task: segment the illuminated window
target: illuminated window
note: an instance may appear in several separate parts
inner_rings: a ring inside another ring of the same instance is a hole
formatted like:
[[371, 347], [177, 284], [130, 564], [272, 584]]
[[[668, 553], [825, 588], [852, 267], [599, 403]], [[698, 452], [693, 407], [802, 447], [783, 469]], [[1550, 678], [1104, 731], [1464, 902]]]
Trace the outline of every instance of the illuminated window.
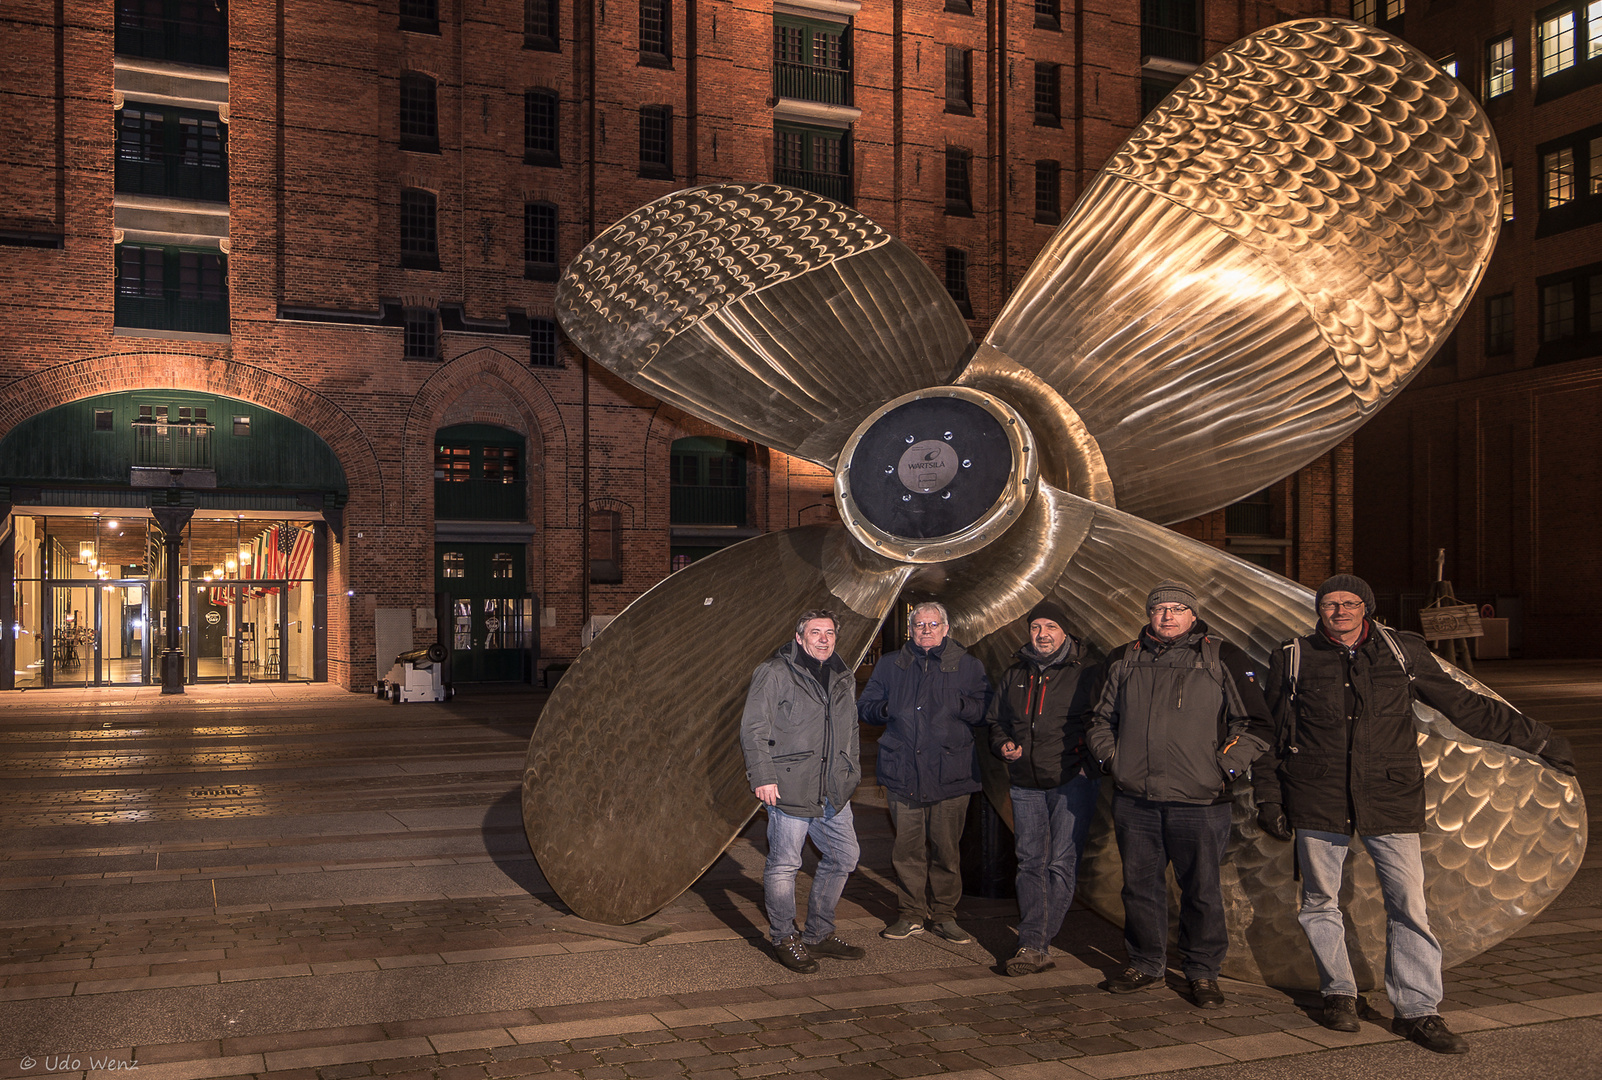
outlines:
[[458, 579], [465, 578], [465, 554], [461, 552], [445, 552], [441, 554], [442, 577]]
[[1515, 210], [1513, 173], [1513, 166], [1504, 164], [1502, 171], [1502, 177], [1500, 193], [1500, 203], [1501, 217], [1504, 222], [1510, 222], [1514, 220]]
[[491, 577], [495, 579], [512, 579], [514, 575], [514, 560], [512, 554], [505, 552], [494, 552], [491, 557]]
[[471, 477], [471, 450], [470, 446], [445, 444], [436, 447], [435, 479], [439, 481], [454, 482], [465, 482]]
[[1566, 205], [1574, 201], [1576, 195], [1574, 154], [1572, 147], [1563, 147], [1542, 155], [1542, 180], [1543, 208], [1551, 208]]
[[1485, 98], [1491, 99], [1510, 93], [1514, 88], [1514, 39], [1509, 35], [1490, 41], [1486, 46]]

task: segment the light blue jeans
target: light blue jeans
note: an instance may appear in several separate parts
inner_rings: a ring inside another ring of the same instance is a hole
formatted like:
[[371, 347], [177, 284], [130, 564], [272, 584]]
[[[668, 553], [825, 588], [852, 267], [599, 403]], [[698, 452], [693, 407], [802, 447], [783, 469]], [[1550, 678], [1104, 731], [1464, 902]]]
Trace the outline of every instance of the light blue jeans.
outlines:
[[1020, 947], [1048, 953], [1050, 944], [1060, 930], [1075, 895], [1077, 868], [1095, 810], [1100, 780], [1082, 771], [1059, 787], [1044, 790], [1011, 786], [1017, 865], [1016, 890], [1020, 913], [1018, 930]]
[[[1360, 837], [1375, 864], [1388, 919], [1385, 989], [1398, 1017], [1410, 1019], [1436, 1014], [1443, 995], [1441, 947], [1429, 928], [1424, 893], [1424, 877], [1419, 836], [1410, 832]], [[1303, 880], [1299, 919], [1315, 956], [1323, 995], [1357, 996], [1357, 988], [1347, 949], [1344, 924], [1339, 904], [1344, 864], [1350, 849], [1349, 835], [1297, 829], [1296, 841]]]
[[823, 816], [812, 818], [788, 815], [775, 806], [768, 807], [768, 853], [763, 876], [765, 901], [772, 941], [777, 944], [796, 933], [796, 881], [806, 841], [810, 838], [821, 854], [807, 903], [808, 912], [802, 939], [805, 944], [816, 944], [834, 933], [834, 914], [850, 872], [856, 867], [860, 851], [850, 802], [837, 811], [826, 801]]

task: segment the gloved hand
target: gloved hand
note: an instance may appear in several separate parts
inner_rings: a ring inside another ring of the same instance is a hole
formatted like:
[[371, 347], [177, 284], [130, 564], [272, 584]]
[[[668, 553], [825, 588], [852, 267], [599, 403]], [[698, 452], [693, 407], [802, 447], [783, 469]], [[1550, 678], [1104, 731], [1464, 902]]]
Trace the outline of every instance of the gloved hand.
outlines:
[[1265, 803], [1258, 807], [1257, 823], [1265, 833], [1277, 840], [1288, 841], [1292, 839], [1293, 834], [1280, 803]]
[[1538, 755], [1550, 766], [1570, 776], [1576, 775], [1573, 746], [1568, 739], [1554, 732]]

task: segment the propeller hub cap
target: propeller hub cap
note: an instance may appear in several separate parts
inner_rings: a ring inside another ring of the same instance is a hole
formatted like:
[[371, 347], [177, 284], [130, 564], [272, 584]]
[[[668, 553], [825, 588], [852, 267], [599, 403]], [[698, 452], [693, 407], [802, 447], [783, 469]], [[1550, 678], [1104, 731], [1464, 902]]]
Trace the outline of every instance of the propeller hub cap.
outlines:
[[941, 386], [905, 395], [878, 408], [861, 423], [843, 448], [834, 486], [845, 526], [860, 541], [880, 554], [903, 561], [929, 563], [958, 558], [988, 545], [1013, 522], [1035, 488], [1037, 455], [1030, 431], [1017, 411], [998, 397], [969, 387]]

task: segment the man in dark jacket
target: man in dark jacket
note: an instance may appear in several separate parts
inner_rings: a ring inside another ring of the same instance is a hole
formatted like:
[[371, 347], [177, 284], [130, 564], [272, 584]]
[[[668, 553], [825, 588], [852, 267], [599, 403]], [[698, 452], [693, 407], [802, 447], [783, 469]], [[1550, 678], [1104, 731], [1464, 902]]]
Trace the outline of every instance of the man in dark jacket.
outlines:
[[1048, 599], [1037, 604], [1025, 617], [1031, 640], [1017, 651], [1016, 660], [1001, 679], [988, 716], [991, 749], [1008, 763], [1017, 861], [1016, 890], [1019, 907], [1019, 949], [1005, 964], [1006, 974], [1020, 976], [1051, 968], [1050, 944], [1060, 930], [1074, 895], [1079, 861], [1094, 812], [1100, 780], [1086, 768], [1085, 723], [1100, 688], [1101, 666], [1088, 661], [1083, 643], [1067, 632], [1068, 618], [1061, 606]]
[[1299, 919], [1314, 953], [1324, 998], [1323, 1025], [1337, 1031], [1359, 1031], [1357, 989], [1347, 949], [1339, 899], [1344, 866], [1354, 831], [1373, 857], [1388, 917], [1386, 989], [1395, 1010], [1394, 1031], [1438, 1053], [1464, 1053], [1469, 1045], [1442, 1022], [1437, 1010], [1443, 994], [1441, 948], [1429, 928], [1419, 834], [1425, 827], [1425, 785], [1411, 706], [1415, 696], [1441, 711], [1467, 734], [1539, 754], [1552, 766], [1573, 774], [1572, 751], [1566, 740], [1499, 701], [1472, 692], [1442, 670], [1418, 635], [1392, 631], [1371, 622], [1374, 594], [1361, 577], [1337, 575], [1326, 580], [1316, 593], [1318, 624], [1311, 633], [1286, 643], [1272, 659], [1264, 690], [1279, 723], [1278, 753], [1258, 763], [1253, 779], [1261, 826], [1273, 837], [1296, 842], [1302, 881]]
[[973, 727], [983, 724], [991, 689], [982, 664], [949, 636], [949, 619], [943, 604], [917, 604], [909, 619], [910, 639], [901, 649], [880, 659], [857, 704], [862, 722], [887, 726], [877, 745], [877, 779], [886, 790], [895, 834], [892, 862], [897, 878], [898, 919], [880, 933], [898, 941], [928, 929], [951, 942], [970, 945], [976, 939], [955, 922], [955, 908], [961, 896], [960, 845], [970, 794], [981, 789]]
[[1203, 1009], [1225, 1005], [1217, 981], [1229, 942], [1219, 872], [1229, 838], [1231, 815], [1230, 781], [1245, 772], [1272, 737], [1272, 722], [1257, 682], [1256, 668], [1244, 652], [1207, 631], [1194, 592], [1185, 584], [1164, 580], [1147, 597], [1148, 624], [1137, 639], [1109, 654], [1107, 679], [1087, 734], [1092, 752], [1117, 783], [1112, 815], [1124, 874], [1125, 942], [1130, 965], [1106, 984], [1113, 993], [1129, 993], [1163, 981], [1169, 921], [1165, 870], [1171, 863], [1181, 892], [1179, 947], [1192, 1001]]
[[[843, 959], [863, 959], [866, 951], [835, 936], [834, 912], [859, 853], [850, 800], [860, 780], [859, 744], [854, 675], [835, 653], [837, 619], [832, 612], [812, 609], [798, 618], [795, 641], [785, 645], [753, 673], [739, 733], [752, 792], [767, 808], [769, 849], [764, 872], [765, 904], [778, 960], [790, 969], [806, 973], [819, 970], [815, 956]], [[820, 852], [803, 932], [797, 934], [795, 885], [804, 847], [809, 837]]]

